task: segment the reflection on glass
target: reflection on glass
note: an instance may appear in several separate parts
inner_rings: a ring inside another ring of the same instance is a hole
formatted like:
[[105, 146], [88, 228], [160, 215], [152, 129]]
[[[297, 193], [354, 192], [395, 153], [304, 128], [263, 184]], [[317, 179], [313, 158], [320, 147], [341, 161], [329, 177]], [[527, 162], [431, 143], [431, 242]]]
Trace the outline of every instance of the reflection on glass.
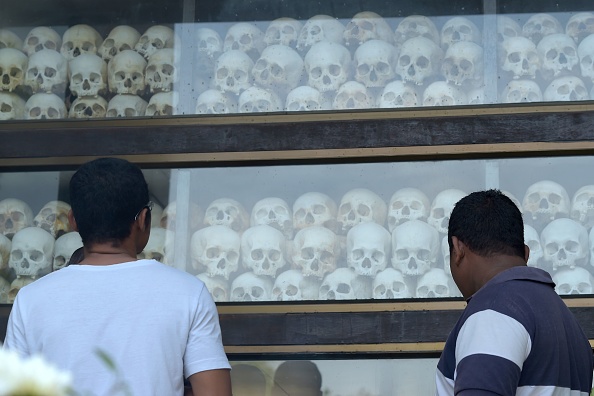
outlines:
[[232, 379], [233, 393], [242, 396], [260, 396], [264, 395], [277, 396], [291, 395], [296, 396], [364, 396], [429, 395], [435, 392], [434, 385], [435, 367], [438, 359], [418, 359], [378, 360], [371, 359], [367, 360], [319, 360], [313, 361], [303, 360], [250, 362], [232, 363]]
[[[520, 159], [411, 162], [204, 168], [145, 171], [153, 203], [151, 236], [140, 258], [150, 258], [200, 277], [217, 302], [360, 300], [436, 299], [461, 296], [450, 274], [447, 234], [449, 214], [457, 201], [468, 193], [488, 187], [499, 187], [521, 208], [525, 221], [525, 241], [531, 251], [528, 265], [542, 268], [552, 274], [559, 294], [591, 294], [594, 256], [594, 185], [581, 170], [591, 168], [590, 157], [521, 158]], [[71, 172], [30, 172], [0, 174], [0, 301], [10, 301], [22, 285], [65, 265], [73, 251], [81, 246], [80, 237], [70, 229], [66, 217], [69, 208], [67, 188]], [[35, 250], [42, 257], [26, 267], [19, 264], [29, 252], [32, 239], [36, 241]]]

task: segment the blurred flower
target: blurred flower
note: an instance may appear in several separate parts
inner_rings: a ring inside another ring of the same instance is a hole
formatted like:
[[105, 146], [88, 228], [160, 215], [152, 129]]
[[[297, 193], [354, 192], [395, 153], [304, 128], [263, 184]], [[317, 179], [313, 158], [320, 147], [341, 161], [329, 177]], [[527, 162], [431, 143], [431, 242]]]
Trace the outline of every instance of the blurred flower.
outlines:
[[0, 347], [0, 396], [65, 396], [73, 394], [71, 389], [72, 381], [72, 377], [70, 373], [60, 370], [48, 362], [42, 356], [34, 356], [27, 358], [21, 358], [17, 352], [4, 349]]

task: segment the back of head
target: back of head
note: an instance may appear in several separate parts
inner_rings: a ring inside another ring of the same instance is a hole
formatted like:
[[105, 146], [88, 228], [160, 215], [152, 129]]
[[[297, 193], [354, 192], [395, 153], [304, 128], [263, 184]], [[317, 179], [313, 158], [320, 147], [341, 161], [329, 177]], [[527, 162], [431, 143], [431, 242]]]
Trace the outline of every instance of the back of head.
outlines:
[[524, 257], [524, 227], [521, 213], [513, 201], [498, 190], [490, 190], [474, 192], [463, 198], [455, 205], [450, 217], [448, 231], [448, 240], [451, 252], [452, 246], [452, 236], [456, 237], [468, 247], [475, 254], [485, 257], [496, 255], [506, 255]]
[[130, 235], [131, 225], [135, 220], [135, 216], [149, 201], [148, 186], [139, 167], [125, 160], [113, 158], [101, 158], [82, 165], [73, 176], [70, 181], [70, 202], [80, 235], [84, 244], [112, 242], [116, 243], [125, 239]]

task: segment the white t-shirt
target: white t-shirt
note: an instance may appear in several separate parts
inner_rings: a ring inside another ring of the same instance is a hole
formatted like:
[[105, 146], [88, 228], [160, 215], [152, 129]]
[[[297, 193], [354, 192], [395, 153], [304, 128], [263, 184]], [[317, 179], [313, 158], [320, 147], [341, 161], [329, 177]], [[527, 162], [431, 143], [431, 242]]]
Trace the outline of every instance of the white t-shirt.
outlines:
[[[105, 395], [121, 394], [114, 388], [123, 383], [129, 388], [132, 396], [159, 395], [183, 395], [183, 378], [201, 371], [231, 367], [224, 352], [216, 307], [210, 294], [202, 282], [194, 276], [152, 260], [141, 260], [132, 262], [104, 266], [72, 265], [46, 276], [19, 290], [10, 315], [4, 347], [16, 350], [26, 355], [40, 353], [60, 368], [70, 371], [74, 378], [74, 390], [80, 394]], [[115, 364], [119, 374], [113, 373], [99, 357], [97, 350], [103, 351]]]

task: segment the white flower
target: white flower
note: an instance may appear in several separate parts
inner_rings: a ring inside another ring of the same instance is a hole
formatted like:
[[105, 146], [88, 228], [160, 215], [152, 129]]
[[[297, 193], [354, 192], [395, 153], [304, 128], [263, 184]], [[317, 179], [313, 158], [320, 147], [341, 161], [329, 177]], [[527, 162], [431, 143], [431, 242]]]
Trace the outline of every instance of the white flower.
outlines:
[[41, 356], [33, 356], [29, 358], [20, 358], [16, 352], [0, 348], [0, 396], [24, 395], [31, 396], [65, 396], [71, 394], [72, 377], [70, 373], [60, 370], [48, 362]]

